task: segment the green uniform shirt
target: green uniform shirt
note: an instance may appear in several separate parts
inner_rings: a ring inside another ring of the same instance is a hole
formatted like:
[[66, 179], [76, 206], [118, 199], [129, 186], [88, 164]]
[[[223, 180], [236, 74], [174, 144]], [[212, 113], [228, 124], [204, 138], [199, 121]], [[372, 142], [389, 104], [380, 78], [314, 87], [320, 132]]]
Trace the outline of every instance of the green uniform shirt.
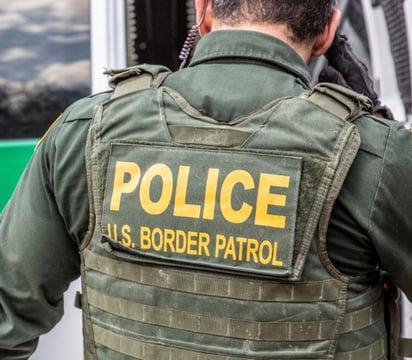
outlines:
[[[84, 157], [86, 137], [94, 106], [108, 98], [111, 93], [102, 93], [79, 101], [67, 109], [36, 151], [0, 221], [0, 359], [25, 359], [33, 350], [40, 335], [48, 331], [59, 321], [63, 310], [62, 301], [64, 292], [80, 272], [79, 245], [88, 228], [89, 210]], [[364, 117], [356, 121], [362, 137], [361, 149], [346, 180], [332, 215], [328, 238], [328, 247], [331, 260], [341, 272], [353, 275], [375, 276], [377, 267], [389, 272], [409, 297], [412, 298], [412, 222], [408, 219], [412, 207], [412, 193], [408, 190], [412, 179], [412, 134], [396, 122]], [[218, 31], [205, 36], [199, 43], [190, 66], [169, 76], [164, 84], [179, 92], [198, 110], [220, 121], [227, 121], [252, 112], [276, 98], [297, 95], [309, 88], [309, 71], [299, 56], [287, 45], [271, 37], [259, 33], [243, 31]]]

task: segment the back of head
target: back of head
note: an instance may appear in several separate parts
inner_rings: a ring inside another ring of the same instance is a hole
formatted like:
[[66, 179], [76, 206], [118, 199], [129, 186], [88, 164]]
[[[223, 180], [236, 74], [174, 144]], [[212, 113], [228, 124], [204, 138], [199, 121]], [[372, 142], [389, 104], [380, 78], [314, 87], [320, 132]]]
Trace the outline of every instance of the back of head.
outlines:
[[232, 26], [237, 24], [246, 23], [277, 24], [286, 25], [289, 30], [291, 40], [295, 42], [302, 42], [313, 38], [320, 34], [326, 26], [331, 15], [332, 11], [336, 4], [336, 0], [212, 0], [214, 17], [223, 24]]

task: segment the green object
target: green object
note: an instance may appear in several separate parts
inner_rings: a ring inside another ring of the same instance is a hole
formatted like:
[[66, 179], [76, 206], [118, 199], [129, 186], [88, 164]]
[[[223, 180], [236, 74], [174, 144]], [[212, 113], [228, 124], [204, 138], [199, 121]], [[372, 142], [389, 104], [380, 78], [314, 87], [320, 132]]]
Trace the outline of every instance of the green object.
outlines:
[[[84, 247], [90, 221], [101, 219], [103, 200], [89, 219], [89, 203], [85, 159], [85, 142], [96, 105], [106, 103], [112, 93], [107, 92], [82, 99], [68, 108], [34, 153], [30, 166], [22, 177], [13, 198], [0, 218], [0, 301], [4, 316], [0, 316], [0, 360], [28, 359], [36, 346], [38, 336], [49, 331], [60, 320], [63, 313], [63, 293], [80, 272], [79, 245]], [[323, 287], [322, 304], [314, 305], [317, 310], [305, 311], [296, 303], [289, 303], [281, 319], [267, 310], [267, 304], [256, 306], [247, 314], [238, 297], [248, 297], [248, 304], [254, 300], [297, 293], [282, 282], [273, 282], [250, 277], [239, 277], [241, 284], [231, 282], [236, 276], [224, 275], [218, 283], [207, 279], [208, 272], [194, 270], [187, 276], [180, 277], [181, 270], [153, 267], [150, 277], [139, 276], [134, 270], [122, 273], [116, 260], [102, 248], [100, 255], [86, 250], [81, 252], [96, 271], [95, 283], [86, 283], [81, 300], [85, 316], [86, 354], [96, 351], [93, 341], [86, 335], [95, 332], [100, 341], [118, 348], [136, 331], [133, 325], [138, 322], [140, 306], [126, 314], [128, 301], [145, 306], [152, 322], [161, 317], [155, 326], [158, 333], [148, 324], [139, 325], [147, 335], [137, 341], [144, 342], [150, 337], [157, 339], [148, 345], [162, 345], [157, 335], [181, 337], [174, 347], [180, 350], [182, 341], [192, 341], [200, 352], [217, 337], [197, 330], [196, 335], [181, 328], [175, 335], [169, 327], [160, 325], [166, 311], [180, 305], [180, 312], [188, 315], [181, 327], [193, 329], [199, 324], [191, 315], [211, 306], [206, 299], [214, 299], [208, 332], [216, 333], [221, 317], [227, 322], [243, 315], [241, 326], [232, 326], [231, 332], [245, 330], [245, 316], [257, 314], [261, 323], [279, 320], [288, 325], [303, 318], [307, 330], [311, 319], [319, 320], [318, 314], [335, 306], [335, 280], [327, 288], [315, 281], [306, 289], [315, 295]], [[348, 274], [363, 276], [355, 279], [374, 287], [379, 280], [376, 270], [378, 264], [392, 275], [408, 297], [412, 298], [412, 249], [410, 239], [412, 224], [409, 220], [412, 201], [410, 186], [412, 179], [412, 134], [396, 122], [362, 116], [354, 122], [361, 135], [361, 147], [341, 190], [329, 223], [323, 223], [323, 236], [328, 225], [328, 247], [322, 251], [330, 257], [326, 264], [336, 281], [353, 279]], [[286, 96], [296, 96], [309, 89], [309, 73], [302, 60], [286, 45], [269, 36], [245, 31], [222, 31], [211, 32], [200, 40], [190, 67], [168, 76], [164, 85], [178, 92], [206, 117], [222, 120], [217, 125], [226, 129], [224, 138], [211, 130], [213, 123], [206, 129], [182, 122], [168, 130], [181, 143], [183, 132], [203, 141], [202, 149], [212, 142], [221, 141], [222, 147], [234, 147], [235, 141], [242, 141], [243, 133], [224, 123], [251, 113], [273, 100]], [[340, 353], [353, 350], [360, 359], [380, 359], [376, 349], [386, 349], [380, 341], [384, 325], [379, 315], [379, 321], [361, 330], [362, 336], [349, 332], [342, 335], [336, 345]], [[155, 105], [147, 106], [141, 114], [137, 109], [130, 118], [123, 108], [113, 114], [118, 118], [124, 114], [119, 139], [130, 137], [129, 127], [149, 136], [153, 133], [146, 125], [151, 120], [144, 115]], [[132, 320], [121, 319], [128, 327], [118, 328], [114, 337], [107, 337], [108, 328], [101, 324], [92, 329], [89, 325], [91, 316], [106, 317], [105, 321], [110, 322], [111, 312], [87, 305], [87, 300], [100, 307], [115, 308]], [[365, 300], [363, 286], [350, 288], [351, 293], [358, 291], [355, 301], [348, 301], [346, 309], [352, 316], [341, 320], [341, 330], [365, 325], [365, 312], [358, 313], [359, 301]], [[305, 134], [297, 150], [305, 152], [308, 143], [322, 151], [323, 133], [334, 129], [322, 122], [296, 129]], [[118, 355], [105, 345], [97, 348], [99, 359], [130, 359], [129, 355]], [[294, 118], [289, 108], [284, 107], [281, 131], [286, 131]], [[116, 222], [118, 238], [128, 244], [126, 223]], [[283, 149], [300, 140], [295, 136], [291, 139], [277, 134], [276, 138]], [[116, 272], [119, 279], [103, 275], [111, 281], [106, 283], [96, 275], [98, 271]], [[238, 351], [251, 349], [256, 340], [238, 341]], [[271, 332], [268, 336], [298, 334], [306, 329], [292, 327], [290, 332]], [[202, 289], [206, 294], [200, 305], [192, 289]], [[128, 285], [134, 285], [137, 278], [142, 283], [140, 292], [128, 291]], [[140, 191], [128, 194], [122, 193], [120, 207], [128, 195], [139, 201]], [[375, 340], [368, 354], [364, 355], [365, 339]], [[264, 352], [271, 341], [264, 341], [252, 350]], [[171, 295], [171, 291], [180, 295], [168, 303], [161, 294]], [[317, 164], [304, 170], [319, 175]], [[148, 346], [145, 359], [166, 357], [152, 355]], [[261, 292], [252, 290], [255, 279], [261, 286]], [[160, 198], [154, 193], [150, 199], [155, 203]], [[306, 271], [315, 276], [316, 266]], [[115, 130], [102, 124], [106, 133]], [[160, 94], [157, 101], [171, 99]], [[381, 294], [379, 287], [375, 293], [377, 302]], [[125, 101], [131, 94], [125, 94], [118, 98]], [[162, 312], [153, 311], [153, 306], [162, 307]], [[158, 303], [149, 293], [157, 292]], [[319, 359], [318, 353], [311, 353], [309, 357]], [[171, 358], [182, 360], [188, 358], [175, 355]], [[222, 344], [217, 351], [228, 352]], [[240, 359], [254, 358], [245, 353]], [[186, 204], [197, 204], [188, 197]], [[232, 297], [224, 301], [222, 293]], [[159, 133], [165, 133], [165, 128], [159, 127]], [[120, 181], [127, 182], [130, 177], [126, 176]], [[145, 284], [149, 280], [157, 286]], [[188, 185], [194, 179], [188, 176]], [[377, 319], [371, 315], [367, 321]], [[340, 310], [346, 310], [343, 302]], [[210, 359], [206, 353], [202, 359]]]
[[22, 173], [33, 153], [35, 147], [38, 141], [37, 139], [26, 139], [22, 140], [8, 140], [0, 141], [0, 176], [1, 180], [0, 195], [0, 211], [1, 211], [11, 196], [16, 185]]
[[[152, 82], [140, 78], [138, 68], [125, 73], [115, 90], [112, 100], [96, 106], [86, 149], [86, 164], [89, 188], [96, 213], [93, 231], [83, 242], [83, 308], [85, 312], [86, 359], [206, 359], [211, 360], [234, 359], [376, 359], [385, 357], [385, 338], [379, 300], [380, 285], [364, 285], [332, 274], [327, 266], [326, 231], [332, 207], [360, 145], [360, 136], [355, 126], [346, 120], [355, 117], [360, 106], [369, 107], [369, 101], [345, 88], [324, 84], [298, 96], [280, 99], [228, 124], [208, 118], [194, 108], [177, 92], [158, 83], [155, 74]], [[365, 340], [357, 347], [334, 344], [340, 337]], [[153, 75], [158, 71], [145, 65], [145, 70]], [[151, 87], [144, 89], [139, 80]]]

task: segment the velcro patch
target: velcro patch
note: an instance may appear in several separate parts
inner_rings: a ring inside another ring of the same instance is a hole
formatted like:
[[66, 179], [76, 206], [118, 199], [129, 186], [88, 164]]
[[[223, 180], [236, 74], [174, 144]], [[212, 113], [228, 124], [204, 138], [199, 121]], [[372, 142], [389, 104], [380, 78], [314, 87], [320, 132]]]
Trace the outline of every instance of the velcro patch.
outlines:
[[181, 266], [202, 267], [224, 271], [279, 277], [286, 277], [291, 274], [295, 237], [295, 230], [302, 163], [302, 158], [245, 151], [221, 150], [133, 144], [113, 144], [107, 169], [106, 190], [103, 206], [102, 229], [103, 242], [109, 242], [113, 248], [132, 255], [139, 261], [156, 261]]

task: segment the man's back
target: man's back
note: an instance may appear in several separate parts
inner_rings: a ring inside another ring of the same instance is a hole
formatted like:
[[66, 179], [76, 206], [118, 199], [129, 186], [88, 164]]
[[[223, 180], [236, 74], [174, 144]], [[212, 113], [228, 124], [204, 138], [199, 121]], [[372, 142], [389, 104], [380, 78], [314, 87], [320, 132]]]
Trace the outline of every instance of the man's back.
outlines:
[[[385, 358], [387, 349], [381, 301], [382, 287], [378, 266], [392, 274], [410, 297], [410, 245], [407, 238], [412, 229], [405, 216], [412, 196], [395, 182], [401, 172], [407, 179], [411, 152], [411, 135], [393, 122], [382, 121], [369, 116], [351, 117], [356, 127], [344, 122], [348, 135], [360, 131], [360, 149], [340, 192], [340, 185], [351, 158], [336, 153], [339, 166], [330, 175], [337, 181], [316, 183], [325, 173], [312, 155], [311, 162], [301, 161], [305, 153], [328, 151], [321, 145], [327, 134], [336, 136], [336, 150], [349, 139], [324, 119], [339, 120], [334, 111], [315, 104], [292, 111], [283, 105], [281, 114], [276, 112], [276, 105], [284, 97], [298, 96], [309, 89], [309, 74], [303, 58], [320, 52], [318, 41], [301, 57], [292, 48], [271, 36], [248, 31], [214, 31], [202, 39], [189, 67], [167, 77], [163, 85], [173, 90], [160, 90], [157, 97], [138, 98], [122, 107], [106, 107], [110, 92], [81, 100], [67, 110], [41, 143], [12, 201], [1, 217], [2, 248], [8, 250], [1, 252], [1, 272], [10, 275], [1, 277], [2, 305], [7, 315], [1, 324], [1, 345], [7, 356], [17, 348], [29, 355], [38, 336], [52, 327], [61, 317], [61, 294], [80, 272], [79, 246], [84, 280], [85, 344], [86, 356], [93, 358], [98, 355], [102, 358], [157, 358], [164, 356], [179, 358], [295, 358], [298, 351], [304, 358], [332, 358], [337, 350], [336, 358]], [[238, 224], [241, 230], [253, 232], [257, 227], [245, 226], [245, 219], [252, 218], [252, 199], [265, 210], [253, 216], [256, 225], [266, 224], [277, 215], [276, 229], [286, 226], [284, 220], [311, 203], [304, 196], [312, 197], [314, 215], [324, 214], [319, 224], [316, 216], [298, 231], [315, 230], [315, 236], [296, 248], [292, 228], [283, 239], [288, 246], [251, 234], [246, 237], [207, 237], [208, 231], [186, 233], [186, 257], [177, 258], [179, 221], [162, 232], [160, 227], [142, 226], [134, 215], [136, 202], [155, 219], [168, 210], [174, 193], [174, 218], [182, 217], [179, 205], [194, 212], [182, 211], [195, 231], [198, 218], [211, 225], [219, 205], [220, 217]], [[239, 140], [245, 131], [237, 131], [236, 126], [256, 115], [264, 122], [253, 123], [250, 129], [264, 135], [255, 149], [246, 146], [245, 163], [229, 151], [205, 151], [217, 140], [229, 147], [233, 138]], [[317, 203], [314, 194], [300, 189], [300, 198], [283, 192], [300, 187], [288, 180], [306, 172], [306, 181], [324, 188], [325, 202]], [[264, 166], [248, 165], [254, 157], [267, 160], [280, 148], [286, 148], [293, 144], [279, 165], [273, 156], [273, 168], [291, 173], [285, 175]], [[181, 141], [167, 134], [168, 111], [162, 105], [171, 99], [186, 115], [172, 117]], [[155, 250], [145, 255], [130, 235], [140, 225], [140, 243]], [[209, 127], [225, 128], [225, 132], [193, 129], [197, 118], [205, 120]], [[284, 249], [302, 262], [295, 269], [279, 255]], [[189, 187], [198, 188], [203, 184], [204, 200], [196, 194], [197, 203], [190, 203]], [[272, 279], [254, 264], [275, 266], [277, 272]], [[124, 140], [136, 132], [140, 148]], [[280, 119], [286, 136], [278, 136], [275, 119]], [[193, 181], [191, 166], [207, 177]], [[158, 111], [158, 117], [138, 118], [146, 111]], [[242, 262], [248, 255], [253, 266], [246, 272]], [[168, 152], [158, 152], [165, 141], [174, 148]], [[338, 191], [339, 195], [329, 223], [328, 214]], [[121, 201], [126, 198], [130, 212], [122, 213]], [[210, 263], [187, 260], [209, 256]], [[300, 127], [308, 116], [311, 128]], [[285, 215], [276, 212], [290, 207], [291, 212]], [[98, 112], [90, 129], [95, 105]], [[90, 131], [91, 141], [86, 148], [86, 137]], [[134, 221], [121, 222], [124, 215]], [[122, 120], [122, 124], [110, 122], [116, 118]], [[270, 132], [264, 133], [266, 124], [270, 124]], [[208, 142], [196, 147], [197, 140]], [[313, 114], [319, 114], [319, 126]], [[275, 144], [267, 134], [274, 134]], [[121, 136], [114, 132], [120, 126]], [[319, 156], [320, 163], [329, 161]], [[255, 194], [254, 200], [245, 194]]]
[[[103, 347], [124, 354], [153, 354], [178, 358], [201, 352], [212, 359], [223, 356], [256, 358], [307, 357], [327, 358], [337, 351], [341, 357], [357, 356], [374, 358], [384, 356], [386, 338], [380, 299], [382, 288], [376, 272], [356, 273], [356, 279], [339, 273], [326, 255], [328, 214], [358, 147], [345, 149], [349, 134], [335, 128], [333, 111], [356, 119], [358, 104], [354, 95], [353, 110], [344, 109], [351, 101], [343, 94], [331, 93], [330, 105], [312, 105], [306, 108], [304, 97], [297, 101], [273, 97], [262, 106], [256, 108], [256, 90], [246, 94], [246, 111], [221, 121], [211, 118], [207, 106], [212, 103], [215, 113], [223, 110], [219, 103], [228, 88], [240, 89], [231, 82], [247, 81], [242, 75], [261, 71], [282, 79], [283, 88], [293, 88], [302, 74], [275, 70], [273, 65], [282, 66], [280, 43], [276, 52], [280, 61], [267, 64], [256, 56], [254, 45], [252, 62], [244, 49], [258, 34], [222, 33], [203, 39], [203, 45], [213, 56], [203, 55], [201, 46], [192, 68], [170, 75], [158, 91], [130, 93], [103, 105], [96, 112], [88, 156], [96, 220], [94, 235], [84, 244], [85, 284], [84, 311], [90, 314], [90, 328], [94, 329], [97, 352], [103, 354]], [[202, 95], [202, 84], [216, 75], [224, 85]], [[126, 333], [102, 316], [102, 310], [123, 317], [119, 328], [127, 328]], [[242, 42], [241, 51], [227, 51], [219, 36], [230, 37], [231, 43]], [[242, 64], [235, 78], [227, 75], [230, 61]], [[192, 88], [183, 95], [175, 90], [190, 83]], [[266, 59], [262, 38], [260, 44], [261, 59]], [[270, 231], [257, 230], [256, 225], [270, 226]], [[338, 137], [330, 145], [325, 145], [329, 136]], [[208, 41], [222, 46], [213, 45], [213, 52], [206, 46]], [[114, 277], [113, 292], [106, 287]], [[365, 340], [353, 348], [359, 336]], [[283, 45], [284, 55], [290, 55], [290, 50]], [[126, 309], [117, 312], [117, 302]], [[117, 338], [119, 343], [110, 343], [109, 338]], [[299, 189], [299, 201], [292, 191]], [[234, 90], [232, 96], [245, 94]], [[225, 57], [225, 65], [216, 61]], [[226, 113], [232, 113], [230, 101]], [[207, 99], [193, 108], [193, 103]], [[109, 253], [98, 246], [100, 241]], [[299, 308], [302, 314], [291, 315]], [[281, 186], [280, 177], [288, 181]], [[186, 103], [185, 94], [193, 101]], [[151, 264], [158, 264], [154, 273]], [[138, 295], [145, 288], [146, 296]], [[149, 335], [156, 329], [157, 336]]]

